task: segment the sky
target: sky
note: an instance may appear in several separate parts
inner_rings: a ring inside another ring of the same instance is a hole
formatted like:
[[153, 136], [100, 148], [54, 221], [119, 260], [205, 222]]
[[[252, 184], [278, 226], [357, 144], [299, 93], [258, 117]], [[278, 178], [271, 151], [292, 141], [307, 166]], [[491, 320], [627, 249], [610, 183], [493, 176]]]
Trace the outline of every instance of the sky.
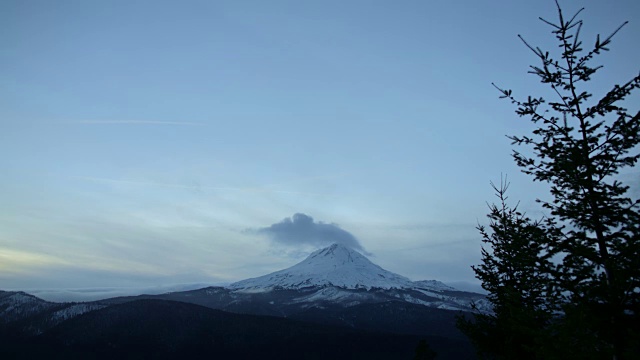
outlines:
[[[527, 70], [536, 58], [516, 37], [520, 33], [532, 44], [551, 50], [557, 49], [549, 27], [537, 18], [558, 19], [554, 2], [514, 0], [398, 1], [58, 1], [0, 1], [0, 290], [109, 291], [116, 289], [162, 289], [179, 284], [221, 284], [261, 275], [293, 265], [315, 249], [336, 241], [353, 247], [384, 268], [415, 280], [432, 279], [464, 285], [475, 281], [470, 265], [479, 263], [481, 241], [475, 225], [486, 224], [487, 203], [495, 199], [489, 181], [498, 182], [504, 173], [511, 182], [510, 199], [533, 217], [543, 214], [534, 199], [546, 197], [545, 187], [520, 173], [510, 156], [513, 147], [504, 135], [525, 134], [533, 129], [490, 84], [512, 89], [515, 96], [550, 95]], [[606, 65], [592, 83], [597, 93], [640, 72], [640, 1], [563, 0], [566, 14], [584, 7], [584, 41], [591, 45], [597, 33], [607, 35], [627, 19], [631, 22], [613, 39], [612, 50], [597, 60]], [[632, 185], [638, 185], [639, 173], [633, 170], [622, 175]]]

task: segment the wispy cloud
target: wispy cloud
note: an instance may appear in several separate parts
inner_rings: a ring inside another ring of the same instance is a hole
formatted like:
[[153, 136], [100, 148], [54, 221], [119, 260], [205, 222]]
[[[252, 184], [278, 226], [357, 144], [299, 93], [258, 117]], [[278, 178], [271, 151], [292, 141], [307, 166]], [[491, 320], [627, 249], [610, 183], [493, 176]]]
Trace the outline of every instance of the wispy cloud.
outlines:
[[9, 273], [15, 273], [23, 271], [25, 268], [49, 265], [56, 265], [67, 264], [66, 261], [49, 255], [27, 251], [5, 248], [0, 246], [0, 270]]
[[321, 175], [311, 176], [305, 177], [301, 177], [295, 178], [280, 182], [267, 185], [263, 186], [266, 188], [282, 186], [296, 184], [301, 183], [305, 183], [321, 181], [334, 180], [346, 177], [350, 174], [346, 173], [337, 173], [339, 174]]
[[333, 195], [321, 193], [306, 192], [272, 189], [261, 187], [223, 187], [195, 185], [190, 185], [178, 184], [155, 182], [114, 179], [97, 177], [77, 176], [72, 176], [72, 178], [87, 181], [113, 183], [126, 184], [141, 186], [168, 187], [201, 191], [202, 190], [229, 191], [245, 192], [264, 193], [272, 193], [298, 195], [311, 196], [320, 196], [324, 197], [333, 196]]
[[106, 125], [119, 125], [130, 124], [153, 125], [172, 125], [195, 126], [202, 126], [207, 124], [200, 122], [194, 122], [172, 121], [165, 121], [143, 120], [80, 120], [76, 121], [68, 121], [64, 123], [77, 124], [83, 124]]

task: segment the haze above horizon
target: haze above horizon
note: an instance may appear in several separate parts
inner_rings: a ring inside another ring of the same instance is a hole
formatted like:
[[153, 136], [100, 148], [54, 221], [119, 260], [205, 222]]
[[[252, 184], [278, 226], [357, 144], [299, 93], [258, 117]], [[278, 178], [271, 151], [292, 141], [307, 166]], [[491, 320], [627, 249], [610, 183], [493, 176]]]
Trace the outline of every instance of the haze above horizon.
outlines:
[[[537, 94], [541, 87], [526, 71], [536, 59], [515, 35], [521, 34], [531, 43], [550, 50], [555, 46], [550, 29], [537, 18], [556, 19], [554, 1], [429, 2], [331, 1], [318, 2], [280, 1], [129, 1], [95, 2], [5, 1], [0, 4], [0, 278], [0, 289], [150, 288], [168, 284], [232, 282], [286, 268], [325, 244], [336, 241], [370, 255], [375, 264], [414, 280], [475, 281], [469, 266], [480, 262], [480, 237], [475, 228], [478, 222], [485, 224], [486, 202], [495, 200], [489, 182], [507, 173], [512, 184], [510, 198], [533, 217], [542, 214], [534, 199], [545, 196], [544, 188], [519, 173], [510, 156], [512, 147], [504, 135], [526, 133], [528, 120], [518, 118], [490, 82], [512, 89], [517, 96]], [[592, 83], [605, 89], [639, 72], [640, 1], [561, 1], [566, 14], [585, 6], [583, 37], [588, 42], [598, 33], [607, 35], [627, 19], [631, 22], [613, 39], [612, 50], [601, 58], [605, 67]], [[638, 192], [640, 177], [637, 172], [622, 178]]]

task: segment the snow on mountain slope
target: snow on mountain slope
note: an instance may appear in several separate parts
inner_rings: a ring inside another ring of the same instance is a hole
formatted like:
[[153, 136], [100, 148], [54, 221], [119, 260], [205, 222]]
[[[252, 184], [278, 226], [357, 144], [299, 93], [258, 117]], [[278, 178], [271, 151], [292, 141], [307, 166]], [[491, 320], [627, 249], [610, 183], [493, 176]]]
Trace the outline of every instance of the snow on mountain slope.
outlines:
[[36, 314], [41, 313], [49, 309], [56, 304], [48, 302], [23, 292], [10, 292], [0, 291], [0, 323], [8, 322], [18, 320]]
[[234, 290], [250, 292], [255, 291], [267, 291], [274, 288], [293, 289], [300, 289], [312, 287], [334, 286], [350, 289], [367, 289], [374, 288], [391, 289], [412, 288], [414, 285], [412, 281], [405, 277], [388, 271], [373, 263], [364, 256], [354, 250], [338, 244], [334, 244], [328, 247], [314, 252], [303, 261], [289, 268], [259, 277], [245, 280], [231, 284], [229, 288]]
[[416, 281], [412, 284], [415, 288], [432, 290], [438, 291], [442, 291], [446, 290], [450, 291], [454, 291], [458, 290], [441, 282], [436, 280], [422, 280], [420, 281]]
[[51, 314], [52, 321], [59, 322], [81, 315], [85, 313], [104, 308], [106, 305], [95, 304], [85, 303], [80, 303], [78, 304], [74, 304], [62, 309], [55, 312]]

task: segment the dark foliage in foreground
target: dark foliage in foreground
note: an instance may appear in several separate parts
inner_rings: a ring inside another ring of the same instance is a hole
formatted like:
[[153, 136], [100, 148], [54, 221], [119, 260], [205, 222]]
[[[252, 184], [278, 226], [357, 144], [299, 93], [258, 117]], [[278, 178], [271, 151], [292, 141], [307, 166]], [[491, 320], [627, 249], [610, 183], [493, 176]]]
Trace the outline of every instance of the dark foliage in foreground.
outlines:
[[539, 201], [552, 214], [543, 221], [533, 222], [504, 206], [491, 208], [492, 234], [482, 233], [491, 250], [483, 250], [483, 264], [473, 269], [488, 291], [495, 310], [495, 316], [478, 315], [474, 321], [461, 321], [461, 327], [476, 344], [480, 354], [490, 358], [571, 359], [640, 359], [640, 200], [629, 197], [628, 190], [618, 175], [622, 168], [635, 166], [640, 156], [640, 112], [630, 113], [623, 106], [625, 100], [640, 87], [640, 74], [612, 88], [596, 101], [592, 100], [588, 82], [602, 67], [590, 64], [610, 45], [612, 38], [624, 25], [605, 38], [596, 37], [594, 45], [585, 51], [580, 36], [582, 21], [578, 19], [579, 10], [572, 18], [565, 18], [558, 4], [559, 21], [555, 23], [541, 19], [550, 26], [559, 46], [559, 53], [546, 52], [523, 41], [540, 62], [529, 71], [550, 87], [553, 101], [548, 102], [542, 97], [529, 96], [526, 100], [517, 100], [510, 90], [497, 89], [517, 107], [516, 113], [531, 120], [536, 127], [530, 136], [510, 136], [514, 144], [528, 148], [525, 153], [514, 151], [514, 159], [523, 172], [549, 185], [552, 201]]
[[543, 358], [539, 350], [552, 340], [548, 330], [548, 325], [552, 319], [555, 301], [549, 273], [553, 266], [543, 248], [547, 241], [548, 234], [541, 227], [539, 222], [532, 221], [516, 208], [508, 207], [506, 194], [509, 185], [505, 178], [499, 187], [492, 184], [500, 205], [491, 205], [488, 217], [490, 221], [490, 232], [482, 226], [478, 226], [484, 244], [492, 251], [482, 248], [482, 264], [472, 267], [478, 279], [482, 280], [483, 288], [489, 292], [488, 299], [493, 305], [493, 313], [475, 313], [473, 319], [462, 317], [458, 318], [458, 327], [471, 338], [480, 354], [519, 359], [530, 359]]

